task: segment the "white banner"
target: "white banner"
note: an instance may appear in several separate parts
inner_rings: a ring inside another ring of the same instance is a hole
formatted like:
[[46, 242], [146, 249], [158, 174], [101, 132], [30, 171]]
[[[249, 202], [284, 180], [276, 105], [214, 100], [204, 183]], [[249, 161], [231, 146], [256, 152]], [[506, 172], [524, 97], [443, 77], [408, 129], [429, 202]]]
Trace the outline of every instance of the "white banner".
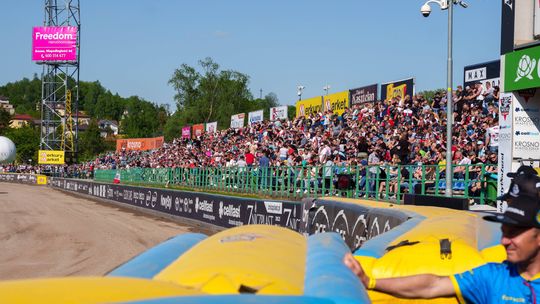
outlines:
[[273, 121], [283, 119], [287, 119], [288, 106], [281, 106], [279, 107], [274, 107], [270, 109], [270, 120]]
[[512, 155], [513, 159], [540, 159], [540, 132], [538, 126], [540, 126], [540, 98], [530, 97], [525, 98], [516, 94], [514, 97], [516, 98], [512, 108], [513, 128], [514, 142], [513, 140]]
[[239, 113], [241, 114], [236, 114], [231, 116], [231, 128], [241, 128], [245, 125], [244, 124], [245, 113]]
[[[513, 109], [515, 102], [513, 97], [513, 93], [500, 93], [499, 112], [499, 141], [498, 158], [499, 162], [498, 167], [497, 195], [499, 196], [508, 191], [510, 185], [511, 179], [507, 177], [507, 173], [512, 172], [512, 155], [513, 131], [512, 120]], [[503, 212], [505, 208], [500, 200], [497, 204], [497, 208], [499, 212]]]
[[249, 112], [248, 119], [248, 125], [250, 125], [254, 123], [263, 121], [263, 110], [259, 110], [257, 111]]
[[212, 133], [217, 132], [217, 121], [215, 122], [207, 123], [206, 126], [206, 132], [208, 133]]

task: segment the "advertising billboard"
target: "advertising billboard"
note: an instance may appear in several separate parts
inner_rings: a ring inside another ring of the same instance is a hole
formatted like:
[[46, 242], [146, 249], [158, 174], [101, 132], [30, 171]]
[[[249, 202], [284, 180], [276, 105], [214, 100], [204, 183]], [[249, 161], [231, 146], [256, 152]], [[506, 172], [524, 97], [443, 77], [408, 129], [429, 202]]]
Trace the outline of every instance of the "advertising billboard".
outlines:
[[195, 124], [197, 125], [193, 125], [193, 138], [196, 138], [203, 135], [205, 129], [205, 125], [203, 124]]
[[245, 113], [240, 113], [231, 116], [231, 128], [242, 128], [244, 125]]
[[38, 155], [38, 163], [41, 164], [64, 164], [65, 162], [64, 155], [64, 151], [60, 150], [39, 150]]
[[498, 197], [507, 191], [508, 191], [511, 180], [506, 174], [512, 171], [512, 159], [513, 131], [513, 110], [514, 106], [513, 95], [512, 93], [501, 93], [499, 101], [499, 111], [500, 115], [499, 122], [499, 135], [498, 140], [499, 144], [498, 153], [498, 161], [499, 159], [498, 168], [500, 173], [497, 175], [498, 179], [497, 188]]
[[393, 98], [398, 96], [403, 98], [407, 95], [411, 96], [415, 94], [415, 90], [414, 83], [415, 83], [414, 78], [409, 78], [403, 80], [395, 81], [381, 84], [381, 100], [389, 100]]
[[371, 85], [365, 86], [353, 89], [350, 90], [350, 105], [363, 104], [363, 103], [372, 102], [376, 101], [378, 96], [378, 86], [377, 84], [373, 84]]
[[513, 112], [511, 117], [513, 120], [513, 151], [512, 155], [513, 159], [540, 159], [540, 132], [539, 128], [540, 124], [540, 103], [529, 100], [528, 101], [523, 97], [515, 95], [516, 101], [511, 108]]
[[488, 62], [466, 66], [464, 68], [464, 78], [463, 83], [464, 87], [468, 86], [473, 87], [475, 83], [480, 82], [485, 87], [486, 82], [490, 82], [492, 87], [496, 86], [500, 86], [500, 60], [495, 60]]
[[504, 66], [504, 86], [503, 91], [508, 92], [532, 88], [540, 87], [540, 75], [538, 65], [540, 62], [540, 46], [537, 46], [505, 54], [503, 58]]
[[330, 110], [335, 114], [341, 115], [345, 110], [345, 109], [349, 107], [349, 91], [342, 91], [344, 92], [340, 92], [327, 95], [323, 97], [324, 101], [323, 106], [324, 104], [324, 111], [330, 111]]
[[186, 126], [182, 128], [182, 138], [185, 139], [189, 139], [191, 136], [191, 128], [190, 126]]
[[32, 61], [77, 61], [77, 27], [71, 26], [52, 26], [48, 27], [33, 27], [32, 46]]
[[283, 119], [287, 119], [288, 109], [288, 107], [286, 106], [278, 106], [280, 107], [276, 107], [270, 108], [270, 120], [273, 121]]
[[248, 117], [248, 125], [250, 125], [254, 123], [263, 121], [263, 110], [259, 110], [257, 111], [249, 112]]
[[318, 113], [323, 111], [322, 100], [322, 96], [318, 96], [312, 98], [301, 100], [296, 103], [296, 117], [305, 116], [309, 116], [309, 115]]
[[139, 138], [121, 139], [117, 139], [117, 145], [116, 150], [117, 152], [122, 151], [143, 151], [157, 149], [163, 146], [164, 141], [164, 137], [162, 135], [161, 137], [149, 138]]
[[217, 121], [215, 122], [207, 123], [206, 126], [206, 132], [208, 133], [212, 133], [217, 132]]

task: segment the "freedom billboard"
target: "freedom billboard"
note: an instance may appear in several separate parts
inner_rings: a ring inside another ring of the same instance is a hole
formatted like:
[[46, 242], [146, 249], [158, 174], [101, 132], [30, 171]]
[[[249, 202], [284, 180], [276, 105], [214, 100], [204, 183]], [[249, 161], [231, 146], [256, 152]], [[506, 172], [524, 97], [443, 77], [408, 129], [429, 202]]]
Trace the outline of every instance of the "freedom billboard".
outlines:
[[322, 103], [322, 96], [318, 96], [312, 98], [301, 100], [296, 103], [296, 117], [304, 116], [308, 116], [312, 114], [315, 114], [319, 112], [322, 112], [323, 108]]
[[364, 103], [373, 102], [377, 100], [378, 94], [378, 86], [377, 84], [373, 84], [371, 85], [365, 86], [353, 89], [350, 90], [350, 105], [362, 104]]
[[32, 46], [32, 61], [77, 61], [77, 27], [71, 26], [52, 26], [48, 27], [33, 27]]
[[381, 84], [381, 100], [389, 100], [396, 97], [400, 97], [403, 99], [407, 95], [412, 96], [415, 92], [414, 82], [415, 84], [414, 78], [405, 79], [386, 83]]
[[323, 106], [324, 104], [324, 111], [330, 111], [330, 110], [335, 114], [341, 115], [345, 110], [345, 109], [349, 107], [349, 91], [344, 91], [340, 92], [327, 95], [323, 97], [324, 101]]

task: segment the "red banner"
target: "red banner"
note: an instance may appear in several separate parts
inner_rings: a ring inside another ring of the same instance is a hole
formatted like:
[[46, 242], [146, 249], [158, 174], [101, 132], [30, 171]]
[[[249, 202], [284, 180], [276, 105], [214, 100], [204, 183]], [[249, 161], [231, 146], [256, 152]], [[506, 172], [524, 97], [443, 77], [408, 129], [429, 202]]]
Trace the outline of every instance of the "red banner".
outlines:
[[205, 125], [203, 124], [196, 124], [198, 125], [193, 125], [192, 130], [193, 128], [192, 135], [195, 139], [196, 138], [199, 136], [202, 136], [205, 129]]
[[122, 151], [142, 151], [151, 150], [159, 148], [163, 145], [164, 141], [164, 137], [162, 135], [161, 137], [151, 138], [139, 138], [121, 139], [117, 139], [117, 143], [116, 150], [117, 152]]

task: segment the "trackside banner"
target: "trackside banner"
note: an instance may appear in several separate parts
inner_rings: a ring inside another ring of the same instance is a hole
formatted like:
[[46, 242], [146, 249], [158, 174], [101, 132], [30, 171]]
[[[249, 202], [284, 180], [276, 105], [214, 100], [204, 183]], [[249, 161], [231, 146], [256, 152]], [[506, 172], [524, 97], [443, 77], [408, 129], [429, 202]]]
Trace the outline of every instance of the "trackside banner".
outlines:
[[272, 121], [284, 119], [287, 119], [288, 109], [288, 107], [286, 106], [278, 106], [280, 107], [276, 107], [270, 108], [270, 120]]
[[117, 143], [116, 150], [118, 152], [123, 150], [126, 151], [143, 151], [157, 149], [163, 146], [164, 141], [164, 137], [162, 135], [161, 137], [149, 138], [137, 138], [121, 139], [117, 139]]
[[244, 125], [245, 113], [240, 113], [231, 116], [231, 123], [230, 127], [234, 129], [242, 128]]
[[226, 228], [250, 224], [265, 224], [286, 227], [296, 231], [300, 230], [300, 224], [302, 216], [302, 203], [271, 200], [248, 199], [200, 193], [140, 187], [58, 178], [51, 178], [49, 185], [55, 188], [91, 196], [96, 198], [109, 200], [171, 215], [191, 219]]
[[398, 96], [403, 99], [407, 95], [411, 96], [415, 94], [414, 78], [409, 78], [403, 80], [395, 81], [381, 84], [381, 100], [389, 100]]

